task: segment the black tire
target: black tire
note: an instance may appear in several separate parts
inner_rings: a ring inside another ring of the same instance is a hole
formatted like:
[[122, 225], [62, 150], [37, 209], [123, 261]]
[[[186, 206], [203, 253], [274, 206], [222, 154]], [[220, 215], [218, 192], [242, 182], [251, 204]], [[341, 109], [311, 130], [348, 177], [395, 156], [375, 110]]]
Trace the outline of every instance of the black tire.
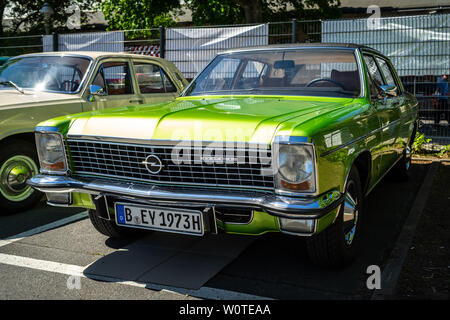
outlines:
[[[38, 159], [35, 145], [32, 143], [25, 140], [15, 139], [1, 144], [0, 145], [0, 215], [5, 214], [12, 214], [26, 210], [32, 207], [43, 198], [43, 193], [33, 189], [25, 184], [26, 180], [35, 174], [38, 174]], [[21, 183], [16, 187], [20, 190], [24, 190], [21, 197], [19, 190], [17, 196], [13, 193], [17, 190], [12, 190], [10, 185], [7, 184], [4, 179], [8, 176], [7, 172], [9, 172], [8, 163], [10, 163], [12, 159], [16, 159], [20, 157], [26, 159], [23, 166], [32, 168], [32, 171], [28, 171], [28, 173], [20, 176]]]
[[321, 266], [337, 268], [347, 265], [354, 260], [357, 255], [358, 249], [360, 242], [361, 220], [361, 215], [363, 199], [360, 176], [357, 169], [354, 165], [351, 170], [344, 190], [350, 193], [356, 204], [354, 227], [353, 231], [353, 237], [346, 238], [349, 234], [349, 223], [344, 223], [344, 212], [345, 206], [341, 205], [336, 221], [326, 229], [321, 232], [306, 239], [306, 242], [308, 254], [313, 263]]
[[131, 238], [138, 235], [142, 233], [141, 230], [123, 227], [120, 227], [116, 225], [115, 221], [108, 220], [98, 217], [95, 210], [90, 209], [88, 213], [89, 213], [89, 217], [92, 224], [97, 231], [111, 238]]

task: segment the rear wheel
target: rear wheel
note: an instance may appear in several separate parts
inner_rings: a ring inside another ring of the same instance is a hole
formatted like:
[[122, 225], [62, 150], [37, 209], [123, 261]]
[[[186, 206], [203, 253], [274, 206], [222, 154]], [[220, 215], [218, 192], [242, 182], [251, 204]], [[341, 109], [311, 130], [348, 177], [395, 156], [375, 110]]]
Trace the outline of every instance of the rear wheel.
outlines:
[[314, 235], [306, 240], [308, 254], [311, 260], [316, 264], [329, 267], [341, 267], [353, 261], [357, 254], [360, 240], [360, 234], [361, 216], [363, 197], [360, 178], [357, 168], [353, 166], [349, 174], [345, 187], [345, 201], [341, 206], [335, 222], [321, 233]]
[[26, 184], [27, 180], [38, 173], [38, 162], [34, 144], [24, 140], [17, 139], [8, 142], [1, 145], [0, 150], [0, 214], [9, 214], [14, 213], [28, 209], [36, 204], [42, 197], [42, 193], [35, 190]]

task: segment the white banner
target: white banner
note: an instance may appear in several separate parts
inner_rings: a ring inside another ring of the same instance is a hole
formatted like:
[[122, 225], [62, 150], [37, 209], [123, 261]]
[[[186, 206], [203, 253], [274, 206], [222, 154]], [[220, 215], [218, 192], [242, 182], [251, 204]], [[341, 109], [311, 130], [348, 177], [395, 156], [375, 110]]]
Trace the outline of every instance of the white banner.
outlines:
[[202, 70], [209, 61], [218, 53], [228, 49], [252, 46], [268, 45], [268, 24], [260, 24], [262, 25], [235, 27], [217, 27], [177, 28], [168, 28], [166, 31], [166, 49], [165, 58], [170, 61], [174, 62], [186, 78], [193, 78], [198, 72]]
[[449, 72], [450, 68], [450, 13], [440, 15], [432, 15], [380, 18], [377, 24], [371, 24], [371, 19], [333, 20], [322, 22], [322, 42], [333, 42], [362, 44], [373, 48], [388, 56], [396, 68], [400, 76], [413, 75], [417, 76], [430, 75], [438, 75]]
[[[91, 33], [62, 34], [58, 36], [58, 51], [96, 51], [119, 52], [124, 52], [124, 32], [93, 32]], [[43, 52], [49, 52], [53, 51], [53, 35], [45, 35], [43, 41]]]

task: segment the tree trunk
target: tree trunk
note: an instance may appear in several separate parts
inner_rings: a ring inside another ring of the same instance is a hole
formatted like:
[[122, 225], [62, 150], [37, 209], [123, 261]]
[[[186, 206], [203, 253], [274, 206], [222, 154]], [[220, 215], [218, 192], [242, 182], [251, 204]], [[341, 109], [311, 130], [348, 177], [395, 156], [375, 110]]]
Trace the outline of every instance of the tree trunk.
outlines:
[[0, 0], [0, 36], [2, 36], [4, 35], [3, 20], [4, 13], [6, 5], [7, 5], [7, 1], [5, 0]]
[[237, 4], [243, 8], [245, 15], [246, 23], [256, 23], [263, 22], [263, 1], [261, 0], [234, 0]]

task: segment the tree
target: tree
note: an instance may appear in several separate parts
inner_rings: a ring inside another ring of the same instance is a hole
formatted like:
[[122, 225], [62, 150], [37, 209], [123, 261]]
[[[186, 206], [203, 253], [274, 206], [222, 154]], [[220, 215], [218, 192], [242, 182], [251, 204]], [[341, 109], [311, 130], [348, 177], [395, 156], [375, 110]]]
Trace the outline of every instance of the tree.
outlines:
[[[40, 11], [46, 1], [52, 7], [54, 12], [50, 19], [49, 23], [52, 25], [53, 29], [67, 29], [66, 23], [68, 19], [74, 12], [68, 9], [75, 5], [80, 9], [80, 21], [81, 23], [88, 18], [88, 14], [85, 10], [92, 9], [101, 0], [75, 0], [69, 1], [47, 0], [12, 0], [8, 1], [4, 0], [0, 0], [0, 12], [3, 22], [5, 10], [7, 6], [10, 10], [9, 14], [12, 19], [12, 28], [11, 33], [14, 34], [23, 29], [28, 32], [39, 33], [44, 33], [44, 18]], [[0, 25], [0, 33], [4, 34], [3, 24]]]
[[279, 21], [286, 21], [295, 18], [299, 20], [312, 19], [317, 19], [336, 18], [340, 16], [340, 0], [187, 0], [187, 7], [192, 10], [193, 23], [199, 25], [205, 24], [255, 23]]
[[187, 7], [192, 11], [192, 20], [195, 25], [214, 25], [245, 23], [244, 11], [242, 7], [236, 5], [236, 3], [232, 0], [190, 0], [186, 2]]
[[147, 29], [160, 26], [171, 26], [176, 23], [169, 12], [175, 11], [175, 15], [179, 14], [181, 6], [179, 0], [143, 0], [139, 1], [135, 0], [103, 0], [101, 4], [101, 9], [108, 23], [108, 30], [115, 30]]

